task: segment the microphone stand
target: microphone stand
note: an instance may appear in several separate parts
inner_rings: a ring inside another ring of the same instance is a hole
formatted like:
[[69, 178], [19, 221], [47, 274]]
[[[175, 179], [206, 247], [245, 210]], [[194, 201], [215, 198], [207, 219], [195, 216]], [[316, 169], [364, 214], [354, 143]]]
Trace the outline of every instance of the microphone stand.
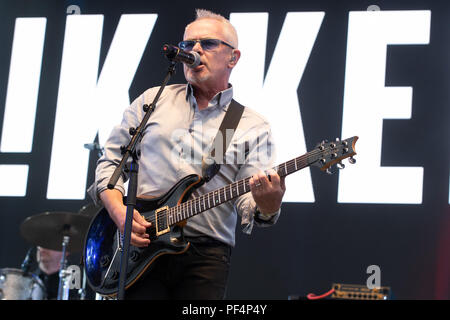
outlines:
[[[137, 189], [137, 180], [139, 167], [138, 163], [140, 152], [135, 151], [137, 143], [141, 141], [143, 133], [143, 129], [154, 110], [162, 92], [172, 76], [175, 72], [175, 63], [172, 59], [167, 73], [159, 90], [150, 106], [145, 104], [143, 107], [145, 115], [137, 129], [130, 127], [129, 132], [132, 137], [127, 147], [121, 146], [121, 151], [123, 156], [121, 161], [111, 177], [108, 184], [108, 189], [114, 189], [117, 182], [123, 171], [130, 173], [130, 178], [126, 203], [127, 208], [125, 225], [123, 237], [123, 241], [121, 258], [118, 291], [118, 300], [124, 300], [125, 294], [125, 287], [128, 263], [129, 249], [130, 243], [134, 209], [136, 205]], [[132, 162], [130, 168], [126, 168], [127, 159], [132, 155]]]

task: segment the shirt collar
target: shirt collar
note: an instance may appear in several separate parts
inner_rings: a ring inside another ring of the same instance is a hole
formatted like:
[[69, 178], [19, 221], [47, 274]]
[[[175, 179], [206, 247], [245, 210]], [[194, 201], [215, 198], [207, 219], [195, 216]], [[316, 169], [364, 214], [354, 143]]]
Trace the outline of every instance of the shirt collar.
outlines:
[[[233, 88], [231, 84], [229, 82], [228, 87], [228, 88], [224, 90], [219, 92], [210, 100], [208, 104], [208, 108], [213, 107], [217, 107], [224, 108], [225, 112], [233, 97]], [[195, 97], [194, 97], [193, 93], [193, 89], [192, 85], [188, 83], [186, 87], [186, 100], [189, 101], [190, 105], [195, 108], [197, 106]]]

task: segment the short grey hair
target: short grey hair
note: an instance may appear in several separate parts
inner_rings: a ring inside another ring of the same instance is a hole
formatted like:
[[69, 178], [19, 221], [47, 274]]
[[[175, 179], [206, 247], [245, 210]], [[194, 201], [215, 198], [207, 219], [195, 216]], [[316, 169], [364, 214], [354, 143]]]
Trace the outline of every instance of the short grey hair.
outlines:
[[217, 20], [223, 23], [225, 27], [225, 35], [227, 39], [225, 40], [228, 42], [236, 49], [238, 48], [238, 38], [236, 30], [232, 24], [231, 25], [230, 21], [221, 15], [205, 9], [196, 9], [196, 18], [193, 22], [203, 19], [212, 19]]

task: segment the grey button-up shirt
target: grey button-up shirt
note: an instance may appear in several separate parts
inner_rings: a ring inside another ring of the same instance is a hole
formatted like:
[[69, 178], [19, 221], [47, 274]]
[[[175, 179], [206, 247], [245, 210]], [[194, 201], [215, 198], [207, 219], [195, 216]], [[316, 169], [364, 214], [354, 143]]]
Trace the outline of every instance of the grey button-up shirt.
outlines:
[[[233, 96], [232, 86], [216, 95], [204, 110], [199, 110], [191, 85], [177, 84], [167, 86], [163, 92], [154, 111], [145, 127], [142, 140], [138, 147], [141, 151], [139, 162], [138, 187], [138, 196], [161, 196], [182, 178], [193, 173], [201, 176], [202, 157], [208, 153]], [[270, 126], [266, 120], [250, 108], [245, 108], [238, 126], [227, 149], [225, 162], [216, 176], [193, 193], [192, 197], [196, 197], [217, 189], [241, 179], [249, 177], [261, 170], [273, 167], [275, 155]], [[241, 225], [244, 232], [249, 234], [254, 224], [266, 226], [276, 223], [280, 212], [272, 219], [267, 222], [255, 221], [253, 217], [256, 205], [250, 192], [235, 199], [188, 219], [184, 232], [186, 236], [199, 236], [206, 235], [233, 246], [235, 242], [235, 231], [238, 213], [241, 217]], [[144, 116], [143, 105], [152, 103], [159, 88], [155, 87], [147, 90], [126, 109], [121, 124], [114, 127], [104, 147], [106, 153], [97, 161], [96, 180], [89, 192], [95, 201], [99, 201], [98, 195], [107, 188], [107, 184], [121, 158], [120, 146], [129, 144], [129, 127], [137, 128]], [[115, 188], [125, 194], [124, 178], [121, 177]]]

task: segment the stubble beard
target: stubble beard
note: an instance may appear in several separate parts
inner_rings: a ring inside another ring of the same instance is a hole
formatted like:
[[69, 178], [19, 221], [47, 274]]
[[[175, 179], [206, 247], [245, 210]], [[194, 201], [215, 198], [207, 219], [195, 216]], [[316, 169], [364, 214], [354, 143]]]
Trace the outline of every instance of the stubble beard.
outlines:
[[197, 74], [193, 74], [193, 72], [185, 72], [185, 77], [188, 82], [192, 85], [195, 85], [200, 86], [206, 82], [211, 78], [209, 74], [202, 74], [204, 75]]

